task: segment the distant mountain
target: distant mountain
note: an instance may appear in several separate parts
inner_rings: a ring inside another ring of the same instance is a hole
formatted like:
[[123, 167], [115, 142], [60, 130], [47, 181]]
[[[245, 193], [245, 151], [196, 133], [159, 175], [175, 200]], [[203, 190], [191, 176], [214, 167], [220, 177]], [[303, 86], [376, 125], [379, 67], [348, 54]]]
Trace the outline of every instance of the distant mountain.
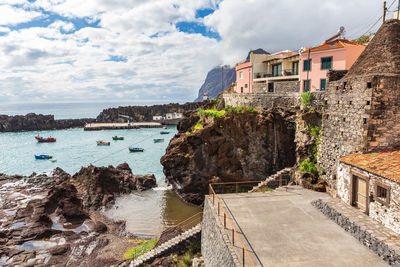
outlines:
[[221, 91], [225, 91], [232, 83], [236, 81], [236, 75], [235, 68], [230, 68], [230, 66], [221, 66], [213, 68], [211, 71], [209, 71], [204, 82], [199, 91], [198, 98], [194, 101], [197, 102], [202, 101], [203, 95], [206, 92], [209, 98], [216, 98]]
[[[231, 68], [230, 66], [218, 66], [209, 71], [204, 82], [199, 91], [198, 97], [196, 98], [195, 102], [202, 101], [203, 95], [205, 92], [209, 98], [216, 98], [220, 92], [224, 91], [229, 88], [232, 83], [236, 81], [236, 76], [235, 67]], [[252, 51], [255, 54], [260, 54], [269, 53], [260, 48]], [[250, 56], [250, 52], [249, 52], [246, 59], [249, 60]]]

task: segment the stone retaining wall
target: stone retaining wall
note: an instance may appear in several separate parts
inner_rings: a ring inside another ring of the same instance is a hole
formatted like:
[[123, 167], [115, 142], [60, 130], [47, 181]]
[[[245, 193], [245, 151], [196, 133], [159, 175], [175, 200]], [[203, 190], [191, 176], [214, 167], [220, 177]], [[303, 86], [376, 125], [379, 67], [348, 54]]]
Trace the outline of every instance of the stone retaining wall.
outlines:
[[203, 256], [206, 266], [241, 266], [239, 261], [229, 240], [227, 233], [225, 232], [221, 223], [218, 219], [216, 213], [213, 208], [211, 203], [207, 196], [205, 198], [203, 216], [201, 239], [201, 252]]
[[284, 94], [265, 93], [251, 94], [236, 94], [238, 93], [230, 94], [223, 94], [222, 96], [224, 100], [226, 106], [230, 106], [237, 107], [237, 106], [252, 107], [259, 109], [269, 109], [273, 107], [285, 107], [289, 108], [295, 106], [300, 106], [300, 92], [288, 92]]
[[[329, 218], [334, 221], [346, 231], [348, 232], [357, 239], [364, 245], [373, 251], [384, 260], [391, 265], [400, 266], [400, 247], [399, 240], [396, 240], [398, 235], [392, 235], [395, 233], [378, 224], [377, 222], [372, 222], [371, 218], [364, 214], [360, 214], [359, 210], [349, 207], [350, 212], [344, 212], [334, 205], [341, 205], [334, 203], [329, 203], [320, 199], [312, 202], [311, 204], [320, 210], [325, 215]], [[353, 212], [353, 216], [348, 215]], [[397, 237], [393, 240], [393, 236]], [[339, 200], [335, 199], [334, 202]]]

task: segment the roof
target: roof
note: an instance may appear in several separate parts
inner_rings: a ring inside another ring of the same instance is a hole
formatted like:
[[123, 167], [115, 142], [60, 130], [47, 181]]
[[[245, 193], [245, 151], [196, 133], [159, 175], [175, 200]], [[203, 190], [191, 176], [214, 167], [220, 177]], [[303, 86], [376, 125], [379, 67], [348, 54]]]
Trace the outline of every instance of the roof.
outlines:
[[378, 152], [363, 154], [358, 153], [343, 157], [339, 159], [340, 161], [378, 175], [395, 181], [400, 182], [400, 146], [397, 146], [385, 149]]
[[400, 20], [389, 20], [384, 22], [374, 37], [369, 43], [365, 50], [361, 54], [355, 63], [353, 64], [345, 78], [366, 75], [370, 76], [373, 75], [400, 75]]
[[268, 62], [273, 60], [282, 59], [287, 59], [293, 57], [298, 56], [300, 55], [296, 52], [290, 51], [291, 50], [287, 50], [279, 52], [278, 52], [268, 56], [267, 58], [268, 59], [262, 62]]
[[318, 52], [323, 51], [337, 49], [345, 48], [351, 46], [366, 46], [362, 44], [361, 44], [351, 41], [343, 39], [338, 39], [330, 42], [326, 42], [323, 44], [317, 47], [311, 48], [306, 48], [306, 50], [302, 54], [309, 53], [309, 49], [311, 54], [313, 52]]

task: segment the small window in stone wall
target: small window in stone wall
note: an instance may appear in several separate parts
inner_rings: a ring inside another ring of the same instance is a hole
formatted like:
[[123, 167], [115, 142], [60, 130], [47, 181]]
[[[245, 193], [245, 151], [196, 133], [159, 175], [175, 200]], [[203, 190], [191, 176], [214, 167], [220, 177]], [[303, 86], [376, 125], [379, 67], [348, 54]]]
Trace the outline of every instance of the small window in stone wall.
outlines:
[[325, 105], [329, 104], [328, 103], [328, 100], [325, 100]]
[[347, 121], [346, 120], [346, 118], [343, 118], [343, 122]]
[[383, 205], [388, 206], [389, 206], [390, 200], [390, 186], [377, 182], [376, 185], [375, 189], [376, 195], [376, 200]]
[[372, 88], [372, 82], [367, 82], [367, 88]]
[[363, 124], [367, 124], [367, 118], [363, 118]]
[[366, 105], [370, 105], [370, 101], [366, 101]]
[[352, 101], [349, 101], [349, 105], [352, 105]]

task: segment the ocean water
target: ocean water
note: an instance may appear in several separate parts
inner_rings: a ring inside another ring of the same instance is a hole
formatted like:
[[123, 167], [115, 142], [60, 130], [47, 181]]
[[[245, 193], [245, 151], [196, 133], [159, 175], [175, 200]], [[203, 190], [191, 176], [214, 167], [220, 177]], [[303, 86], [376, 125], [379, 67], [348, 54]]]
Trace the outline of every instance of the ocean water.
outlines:
[[32, 113], [48, 115], [54, 115], [55, 119], [67, 119], [90, 118], [96, 118], [103, 109], [114, 108], [120, 106], [139, 105], [137, 106], [160, 104], [159, 102], [146, 102], [123, 101], [119, 102], [99, 102], [77, 103], [0, 103], [0, 114], [11, 115], [25, 115], [28, 113]]
[[[91, 164], [98, 166], [118, 165], [125, 162], [129, 164], [134, 174], [155, 174], [157, 181], [158, 187], [153, 190], [138, 192], [118, 198], [114, 207], [109, 210], [104, 211], [110, 218], [127, 220], [127, 228], [131, 233], [149, 235], [157, 235], [166, 227], [177, 223], [200, 211], [200, 208], [187, 205], [182, 201], [171, 191], [167, 187], [160, 159], [164, 154], [170, 140], [177, 131], [175, 126], [167, 128], [170, 134], [166, 135], [160, 135], [160, 129], [142, 129], [120, 130], [86, 131], [82, 129], [75, 129], [10, 133], [0, 133], [0, 173], [29, 175], [33, 172], [40, 173], [48, 173], [58, 166], [72, 175], [82, 167]], [[58, 140], [54, 143], [38, 143], [34, 137], [39, 134], [44, 137], [52, 136]], [[57, 161], [53, 162], [46, 160], [38, 160], [34, 159], [34, 154], [52, 154]], [[128, 151], [128, 146], [142, 147], [146, 151], [133, 153]], [[96, 146], [96, 140], [111, 141], [111, 146]], [[154, 138], [165, 138], [164, 143], [153, 143]], [[125, 140], [113, 141], [112, 136], [123, 136]]]

